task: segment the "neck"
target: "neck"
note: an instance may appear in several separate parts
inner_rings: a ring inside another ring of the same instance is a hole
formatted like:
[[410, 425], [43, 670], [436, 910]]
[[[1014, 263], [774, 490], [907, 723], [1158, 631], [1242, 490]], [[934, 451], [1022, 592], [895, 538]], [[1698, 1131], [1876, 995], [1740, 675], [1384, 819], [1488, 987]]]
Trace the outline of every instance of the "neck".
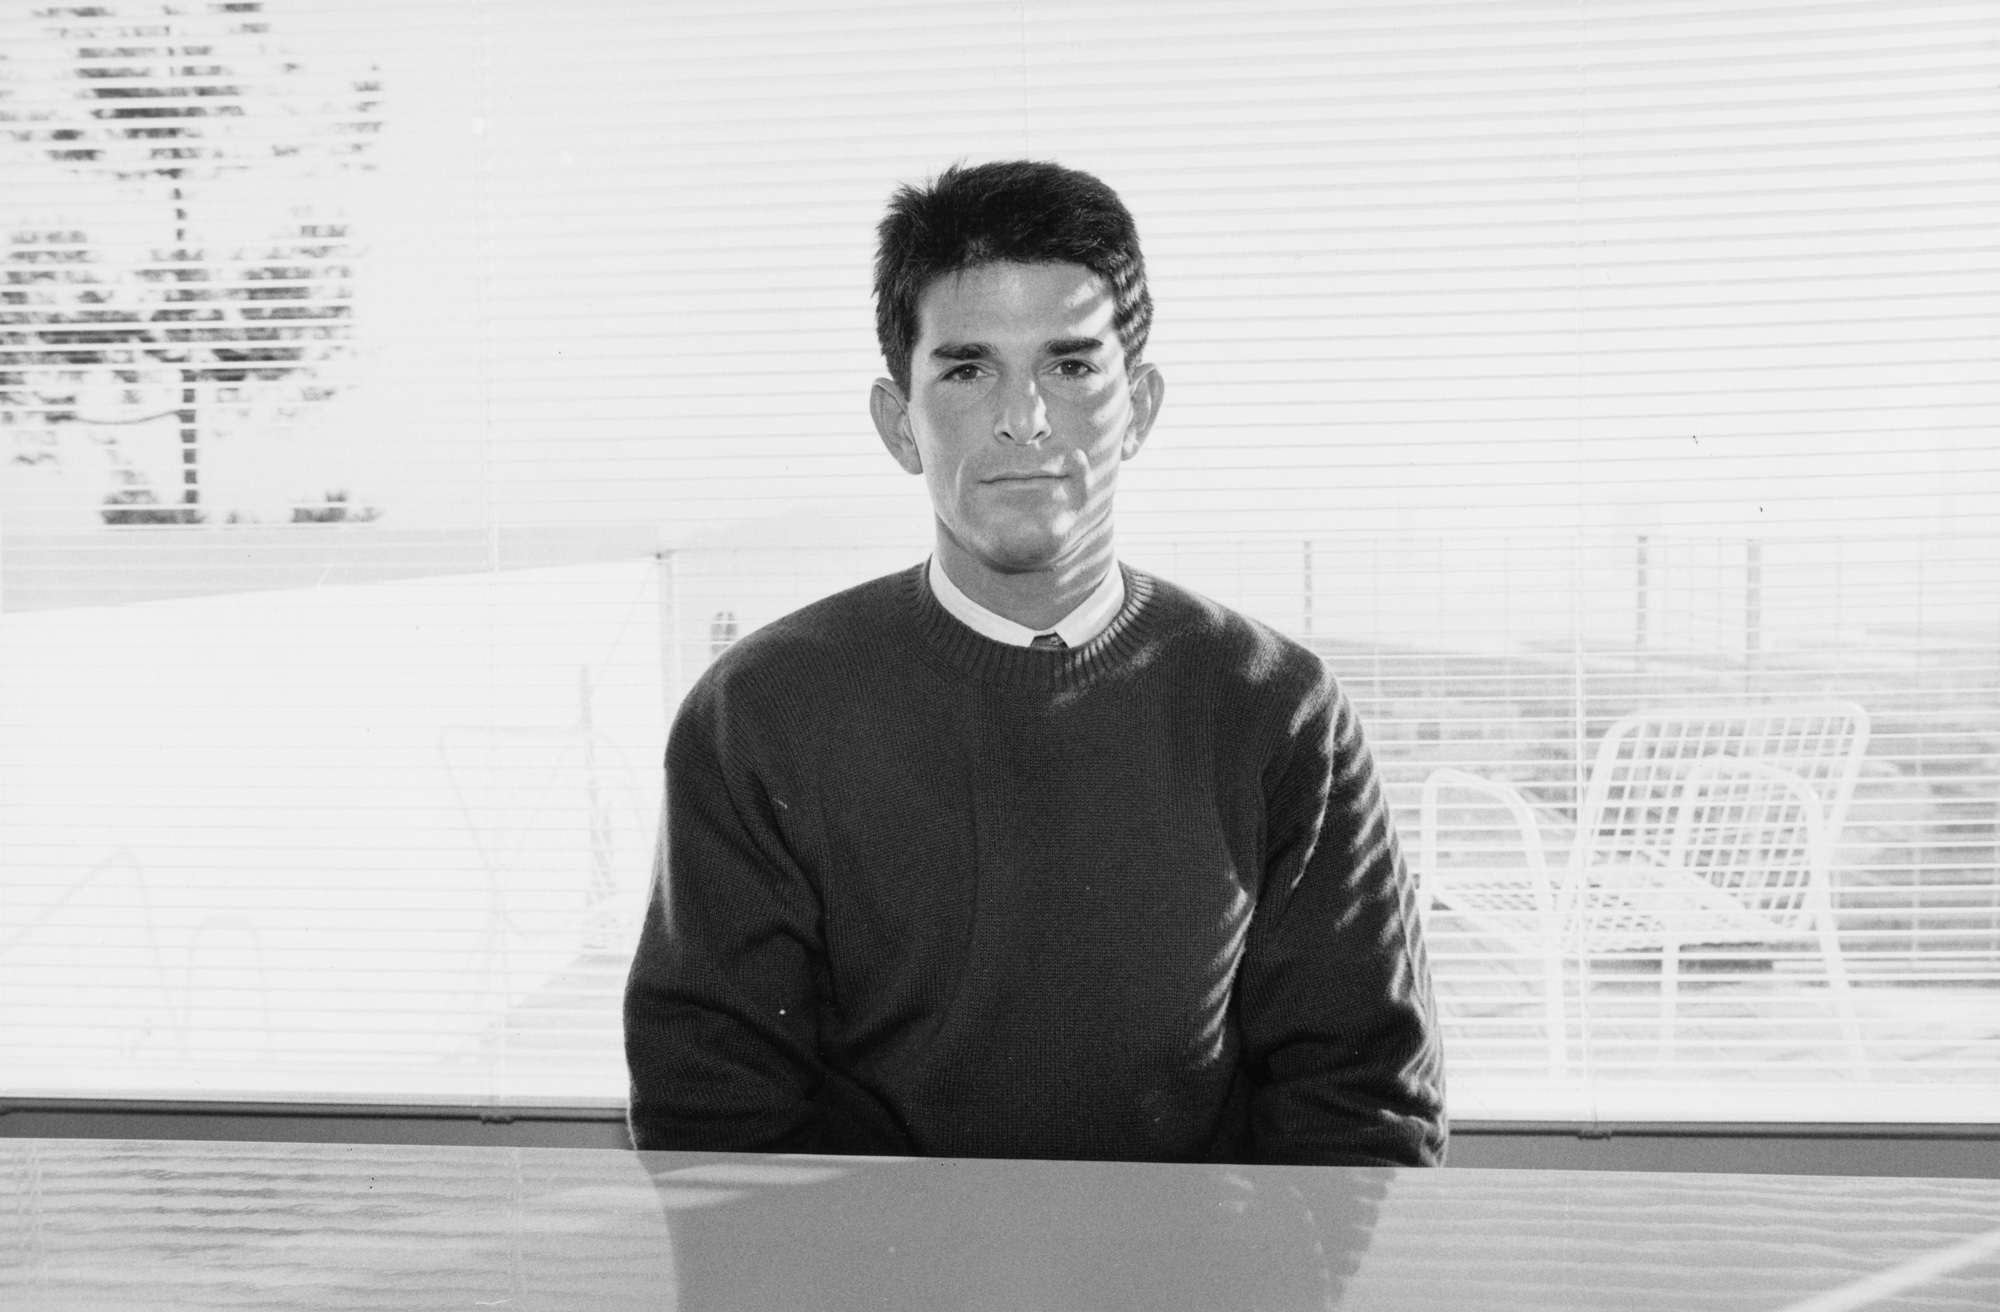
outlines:
[[1112, 563], [1112, 540], [1108, 528], [1079, 551], [1043, 568], [1023, 571], [1002, 571], [968, 551], [939, 523], [936, 536], [937, 557], [949, 579], [973, 602], [1020, 625], [1037, 630], [1050, 629], [1082, 603], [1103, 580]]

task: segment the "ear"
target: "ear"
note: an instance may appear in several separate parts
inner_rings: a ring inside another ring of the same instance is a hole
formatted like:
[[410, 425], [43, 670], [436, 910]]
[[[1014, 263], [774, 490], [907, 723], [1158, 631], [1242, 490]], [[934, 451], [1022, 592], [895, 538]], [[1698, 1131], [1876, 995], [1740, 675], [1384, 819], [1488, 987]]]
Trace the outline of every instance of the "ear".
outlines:
[[1121, 459], [1129, 459], [1136, 455], [1148, 436], [1155, 421], [1164, 396], [1164, 379], [1156, 366], [1149, 363], [1139, 365], [1128, 382], [1131, 400], [1131, 419], [1121, 446]]
[[888, 452], [906, 472], [914, 475], [923, 473], [922, 458], [910, 429], [908, 399], [902, 388], [891, 379], [879, 377], [872, 386], [869, 404], [870, 412], [880, 438]]

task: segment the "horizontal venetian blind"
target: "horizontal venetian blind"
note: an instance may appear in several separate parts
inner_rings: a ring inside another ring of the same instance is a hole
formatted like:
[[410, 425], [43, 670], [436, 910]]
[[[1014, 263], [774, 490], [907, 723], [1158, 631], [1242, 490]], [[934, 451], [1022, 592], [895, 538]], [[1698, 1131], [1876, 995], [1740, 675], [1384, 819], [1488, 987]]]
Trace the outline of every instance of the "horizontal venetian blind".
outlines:
[[[9, 1092], [598, 1100], [623, 1096], [615, 998], [646, 876], [665, 724], [684, 687], [732, 639], [816, 595], [922, 557], [925, 507], [868, 431], [871, 230], [889, 189], [960, 158], [1051, 157], [1104, 175], [1134, 208], [1147, 244], [1168, 405], [1120, 500], [1124, 557], [1256, 614], [1317, 647], [1361, 706], [1425, 892], [1457, 1116], [1986, 1119], [2000, 1055], [2000, 456], [1995, 453], [1995, 18], [1979, 4], [1029, 4], [998, 10], [889, 5], [266, 4], [7, 8], [0, 52], [7, 266], [0, 821]], [[1688, 811], [1678, 869], [1719, 872], [1723, 816], [1770, 829], [1721, 882], [1813, 869], [1827, 911], [1663, 953], [1657, 925], [1616, 924], [1590, 784], [1605, 736], [1639, 712], [1693, 712], [1690, 756], [1756, 757], [1811, 790], [1817, 819], [1785, 821], [1786, 779], [1676, 764], [1657, 809]], [[1846, 786], [1804, 756], [1748, 729], [1760, 707], [1857, 705], [1869, 728]]]

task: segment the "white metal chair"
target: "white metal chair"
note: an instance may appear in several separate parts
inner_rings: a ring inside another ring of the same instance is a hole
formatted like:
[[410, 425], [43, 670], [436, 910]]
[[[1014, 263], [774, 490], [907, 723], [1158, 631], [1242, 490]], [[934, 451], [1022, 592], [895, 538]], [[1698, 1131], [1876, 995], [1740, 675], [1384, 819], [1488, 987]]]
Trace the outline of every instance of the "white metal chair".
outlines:
[[1776, 944], [1804, 938], [1818, 949], [1841, 1020], [1852, 1064], [1860, 1072], [1866, 1064], [1832, 915], [1827, 831], [1818, 794], [1797, 774], [1764, 761], [1717, 754], [1697, 760], [1684, 778], [1665, 861], [1592, 866], [1575, 901], [1572, 941], [1580, 954], [1655, 949], [1661, 952], [1661, 1046], [1672, 1054], [1682, 948], [1695, 945]]
[[[1563, 1005], [1563, 935], [1558, 883], [1550, 874], [1540, 823], [1530, 803], [1512, 786], [1457, 769], [1439, 769], [1428, 777], [1423, 788], [1417, 869], [1420, 913], [1429, 940], [1433, 902], [1469, 919], [1482, 933], [1501, 939], [1539, 965], [1551, 1075], [1559, 1076], [1566, 1064], [1567, 1044]], [[1471, 792], [1504, 809], [1515, 830], [1518, 866], [1493, 860], [1499, 853], [1461, 831], [1457, 849], [1470, 849], [1474, 861], [1460, 861], [1448, 871], [1439, 865], [1441, 799], [1447, 791]]]
[[[6, 1053], [17, 1077], [48, 1078], [47, 1071], [71, 1069], [71, 1064], [143, 1060], [184, 1029], [184, 1011], [168, 965], [168, 932], [154, 908], [149, 872], [130, 847], [110, 852], [16, 924], [0, 924], [0, 1054]], [[32, 876], [23, 883], [33, 891]]]
[[[1551, 1072], [1559, 1075], [1566, 1063], [1562, 965], [1610, 952], [1649, 950], [1661, 952], [1661, 1043], [1672, 1044], [1681, 950], [1689, 946], [1809, 940], [1817, 945], [1855, 1067], [1866, 1069], [1831, 911], [1830, 864], [1869, 738], [1868, 714], [1854, 702], [1824, 701], [1731, 708], [1638, 711], [1615, 722], [1598, 744], [1561, 874], [1552, 873], [1535, 810], [1516, 788], [1457, 769], [1434, 770], [1422, 788], [1418, 872], [1426, 913], [1434, 903], [1540, 959]], [[1517, 833], [1517, 860], [1502, 864], [1460, 842], [1456, 861], [1443, 865], [1444, 798], [1469, 792], [1507, 809]]]
[[477, 964], [480, 991], [512, 1000], [580, 959], [612, 956], [628, 950], [637, 937], [655, 832], [639, 795], [637, 777], [621, 750], [602, 734], [583, 728], [451, 727], [440, 732], [439, 748], [452, 788], [485, 870], [487, 907]]

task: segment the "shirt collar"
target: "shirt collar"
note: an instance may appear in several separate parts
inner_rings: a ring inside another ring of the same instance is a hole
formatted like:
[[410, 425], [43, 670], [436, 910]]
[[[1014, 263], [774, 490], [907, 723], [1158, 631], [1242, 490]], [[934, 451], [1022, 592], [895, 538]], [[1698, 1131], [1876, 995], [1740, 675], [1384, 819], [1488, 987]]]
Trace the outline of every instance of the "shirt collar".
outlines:
[[[1031, 629], [985, 608], [964, 594], [949, 578], [935, 554], [930, 559], [928, 577], [933, 594], [948, 613], [974, 631], [991, 640], [1018, 647], [1028, 647], [1039, 633], [1051, 631]], [[1106, 630], [1124, 604], [1126, 590], [1122, 574], [1114, 558], [1103, 579], [1092, 593], [1052, 628], [1069, 648], [1079, 648]]]

